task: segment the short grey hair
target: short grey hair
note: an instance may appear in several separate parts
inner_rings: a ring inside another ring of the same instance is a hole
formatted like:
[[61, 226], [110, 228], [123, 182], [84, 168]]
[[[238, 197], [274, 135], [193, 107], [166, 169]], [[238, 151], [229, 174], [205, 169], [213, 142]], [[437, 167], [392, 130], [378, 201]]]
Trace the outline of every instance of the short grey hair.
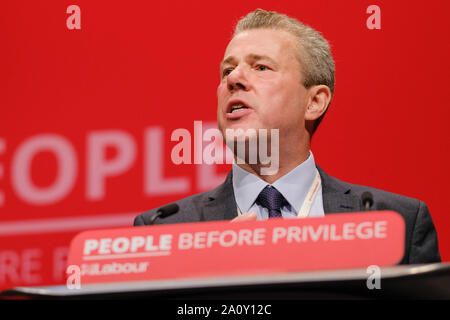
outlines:
[[[306, 88], [316, 85], [325, 85], [329, 87], [333, 96], [335, 81], [335, 66], [328, 41], [316, 30], [302, 23], [296, 19], [273, 11], [268, 11], [261, 9], [256, 9], [240, 19], [237, 24], [234, 31], [234, 36], [246, 30], [257, 29], [270, 29], [283, 30], [289, 32], [295, 36], [298, 40], [299, 49], [297, 53], [297, 58], [300, 63], [302, 72], [303, 84]], [[316, 121], [313, 132], [314, 132], [325, 114], [325, 113]]]

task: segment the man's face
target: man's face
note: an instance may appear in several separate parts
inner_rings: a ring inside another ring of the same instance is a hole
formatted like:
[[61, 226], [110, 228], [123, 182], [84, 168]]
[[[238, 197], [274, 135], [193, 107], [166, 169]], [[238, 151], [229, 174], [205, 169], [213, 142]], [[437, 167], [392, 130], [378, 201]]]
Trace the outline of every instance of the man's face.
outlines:
[[230, 41], [221, 64], [221, 81], [218, 87], [218, 126], [225, 137], [225, 129], [279, 129], [281, 144], [285, 137], [290, 137], [290, 142], [303, 136], [305, 128], [304, 118], [308, 91], [302, 83], [300, 64], [296, 56], [295, 37], [286, 31], [263, 29], [255, 29], [242, 32], [237, 35]]

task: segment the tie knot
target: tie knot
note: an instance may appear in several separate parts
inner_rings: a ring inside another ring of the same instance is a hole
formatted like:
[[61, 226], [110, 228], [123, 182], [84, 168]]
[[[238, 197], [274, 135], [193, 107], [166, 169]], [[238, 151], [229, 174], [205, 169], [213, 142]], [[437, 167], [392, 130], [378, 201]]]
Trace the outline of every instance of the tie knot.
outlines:
[[277, 189], [273, 187], [268, 185], [261, 191], [257, 198], [256, 203], [268, 209], [269, 213], [274, 210], [278, 212], [277, 216], [281, 216], [281, 212], [280, 209], [284, 206], [288, 204], [287, 200], [284, 197]]

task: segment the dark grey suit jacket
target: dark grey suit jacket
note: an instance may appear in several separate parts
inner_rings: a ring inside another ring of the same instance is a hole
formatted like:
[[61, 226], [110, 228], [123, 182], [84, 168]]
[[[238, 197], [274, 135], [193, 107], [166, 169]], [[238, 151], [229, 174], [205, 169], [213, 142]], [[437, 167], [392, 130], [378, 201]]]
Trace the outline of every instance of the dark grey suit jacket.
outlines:
[[[317, 166], [322, 180], [323, 205], [325, 214], [364, 211], [361, 200], [361, 194], [366, 191], [373, 193], [374, 203], [372, 210], [392, 210], [401, 214], [405, 221], [405, 254], [400, 264], [412, 264], [441, 262], [438, 246], [437, 233], [428, 209], [424, 202], [411, 198], [368, 187], [350, 184], [341, 181], [328, 175]], [[230, 220], [238, 216], [232, 183], [232, 171], [230, 171], [224, 183], [213, 190], [198, 194], [176, 201], [180, 208], [179, 212], [169, 217], [156, 219], [154, 224], [165, 224], [206, 221]], [[156, 213], [157, 208], [137, 215], [134, 221], [134, 226], [148, 225], [151, 216]]]

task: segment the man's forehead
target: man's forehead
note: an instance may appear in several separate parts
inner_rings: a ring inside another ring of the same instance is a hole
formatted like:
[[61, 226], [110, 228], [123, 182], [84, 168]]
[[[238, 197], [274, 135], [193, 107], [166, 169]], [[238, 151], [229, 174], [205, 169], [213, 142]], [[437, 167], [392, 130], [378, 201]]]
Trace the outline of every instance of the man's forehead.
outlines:
[[294, 41], [293, 35], [283, 30], [263, 29], [253, 29], [244, 31], [236, 35], [229, 43], [225, 51], [224, 58], [221, 64], [232, 62], [239, 57], [245, 56], [252, 59], [271, 58], [273, 59], [282, 52], [289, 49], [293, 49]]

